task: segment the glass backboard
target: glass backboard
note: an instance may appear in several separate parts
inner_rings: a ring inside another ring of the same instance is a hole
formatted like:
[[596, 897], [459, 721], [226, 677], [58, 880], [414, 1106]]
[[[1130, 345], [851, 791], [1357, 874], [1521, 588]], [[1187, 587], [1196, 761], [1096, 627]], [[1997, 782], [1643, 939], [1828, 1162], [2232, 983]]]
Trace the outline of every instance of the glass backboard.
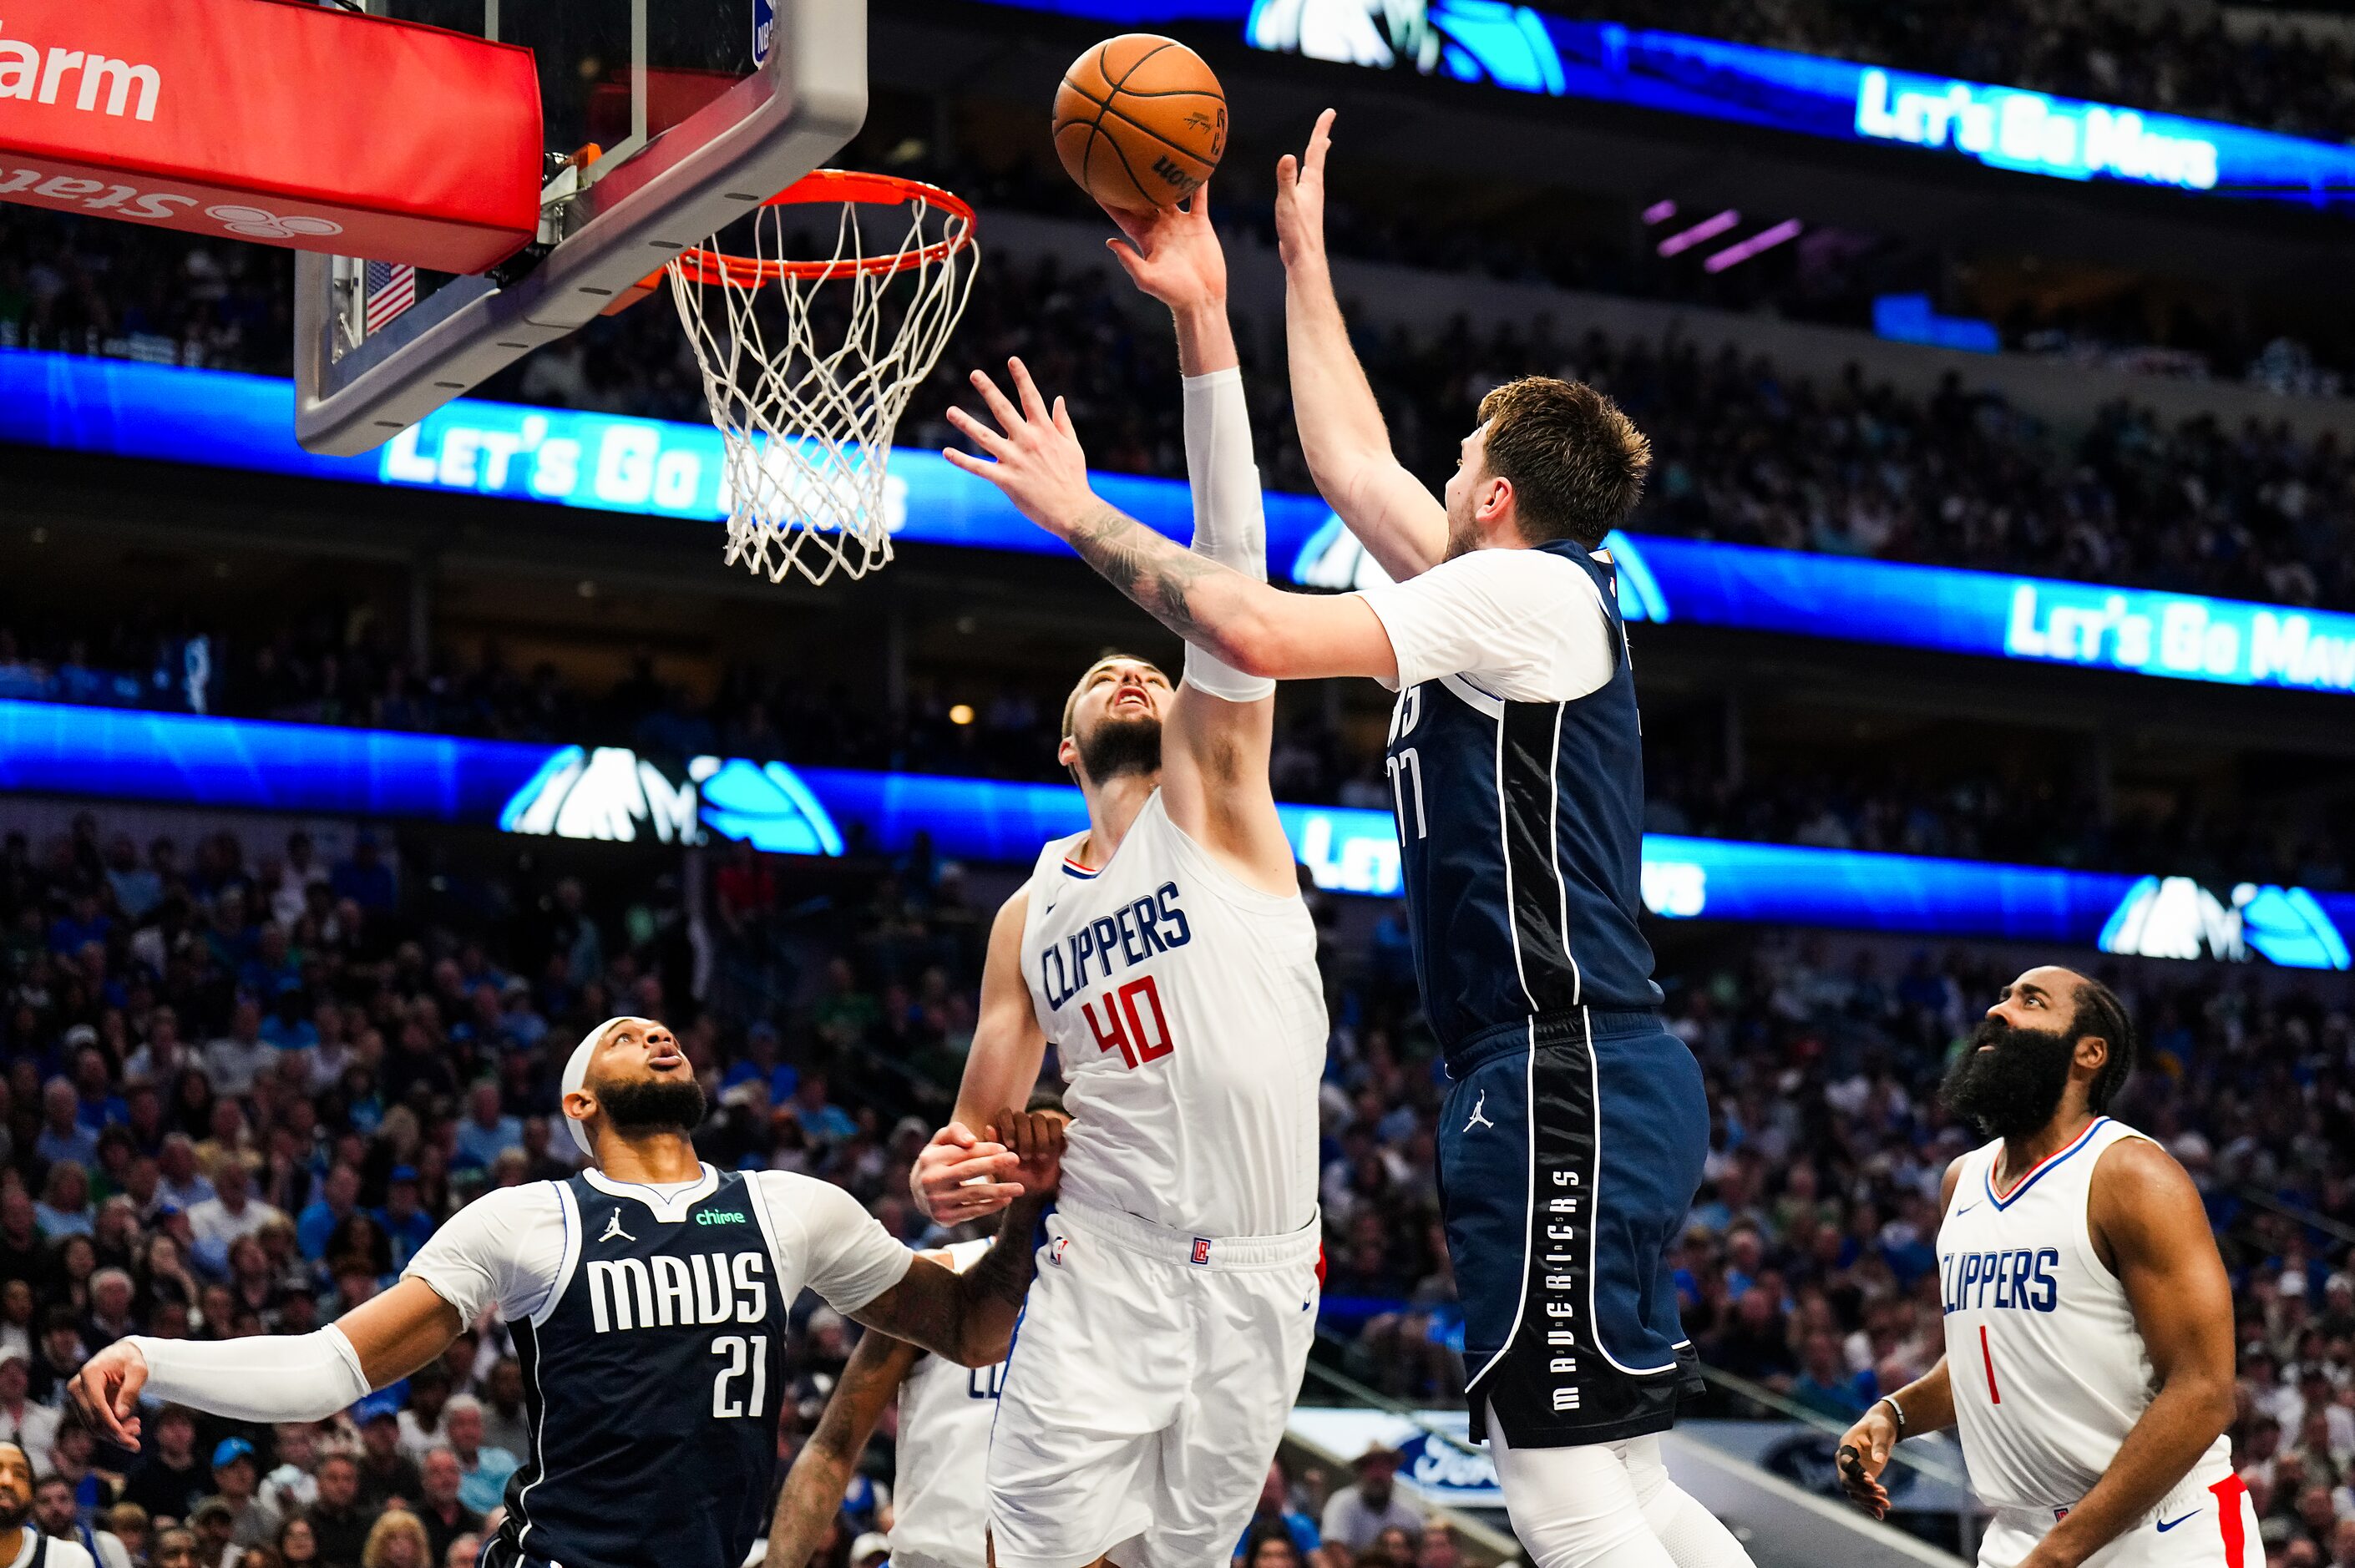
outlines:
[[859, 129], [867, 108], [866, 0], [364, 0], [368, 12], [531, 47], [538, 62], [546, 156], [540, 240], [482, 277], [414, 276], [415, 304], [392, 312], [412, 280], [357, 258], [299, 256], [295, 315], [298, 440], [311, 450], [346, 455], [368, 450], [537, 347], [569, 334], [608, 309], [685, 248], [703, 242], [825, 161]]

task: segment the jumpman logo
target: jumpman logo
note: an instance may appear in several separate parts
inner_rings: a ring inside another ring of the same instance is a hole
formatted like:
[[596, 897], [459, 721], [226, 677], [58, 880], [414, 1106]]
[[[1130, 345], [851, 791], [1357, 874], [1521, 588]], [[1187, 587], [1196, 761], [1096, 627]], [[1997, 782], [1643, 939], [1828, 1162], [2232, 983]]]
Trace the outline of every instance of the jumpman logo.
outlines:
[[634, 1241], [635, 1237], [623, 1228], [618, 1211], [610, 1213], [607, 1226], [597, 1239], [600, 1242], [617, 1238]]
[[1469, 1118], [1462, 1130], [1467, 1132], [1476, 1126], [1486, 1126], [1494, 1128], [1496, 1125], [1484, 1116], [1485, 1090], [1478, 1097]]

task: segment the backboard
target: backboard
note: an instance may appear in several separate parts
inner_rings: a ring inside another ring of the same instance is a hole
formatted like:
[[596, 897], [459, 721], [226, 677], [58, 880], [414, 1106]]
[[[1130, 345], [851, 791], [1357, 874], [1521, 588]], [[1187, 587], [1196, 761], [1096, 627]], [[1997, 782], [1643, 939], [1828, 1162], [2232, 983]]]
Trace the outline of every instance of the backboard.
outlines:
[[357, 0], [368, 12], [532, 47], [539, 71], [546, 146], [540, 242], [480, 277], [415, 276], [416, 303], [397, 311], [410, 279], [356, 258], [297, 256], [294, 355], [297, 439], [309, 450], [346, 456], [369, 450], [522, 356], [589, 323], [681, 251], [720, 231], [824, 162], [858, 130], [867, 110], [866, 0]]

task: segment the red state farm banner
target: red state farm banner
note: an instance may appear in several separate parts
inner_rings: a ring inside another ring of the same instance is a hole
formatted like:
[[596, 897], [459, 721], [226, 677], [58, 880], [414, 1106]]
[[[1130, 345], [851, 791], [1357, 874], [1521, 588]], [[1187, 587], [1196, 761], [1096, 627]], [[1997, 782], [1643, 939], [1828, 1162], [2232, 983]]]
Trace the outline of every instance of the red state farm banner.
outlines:
[[278, 0], [0, 0], [0, 199], [194, 232], [462, 273], [480, 272], [512, 254], [537, 233], [543, 146], [538, 87], [531, 51], [443, 30]]

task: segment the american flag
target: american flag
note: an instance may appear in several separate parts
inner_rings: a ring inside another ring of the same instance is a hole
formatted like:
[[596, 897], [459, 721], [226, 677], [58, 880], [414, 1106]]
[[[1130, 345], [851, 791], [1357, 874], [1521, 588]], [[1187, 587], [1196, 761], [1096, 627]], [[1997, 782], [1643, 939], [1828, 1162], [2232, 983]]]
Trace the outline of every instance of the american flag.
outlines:
[[370, 335], [379, 331], [399, 315], [414, 305], [417, 300], [417, 270], [413, 266], [368, 261], [365, 272], [366, 308], [365, 329]]

